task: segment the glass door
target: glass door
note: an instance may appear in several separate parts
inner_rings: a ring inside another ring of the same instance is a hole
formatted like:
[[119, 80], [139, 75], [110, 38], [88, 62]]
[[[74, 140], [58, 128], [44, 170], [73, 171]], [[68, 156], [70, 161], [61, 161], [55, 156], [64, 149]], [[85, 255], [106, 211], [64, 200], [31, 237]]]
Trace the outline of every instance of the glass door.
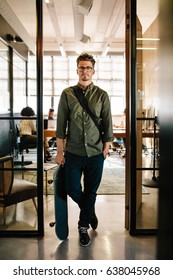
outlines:
[[[44, 184], [43, 177], [43, 145], [38, 143], [43, 143], [43, 114], [42, 110], [43, 106], [42, 95], [42, 56], [42, 0], [37, 1], [33, 1], [33, 5], [30, 5], [30, 9], [33, 11], [33, 15], [37, 22], [33, 22], [33, 26], [37, 27], [37, 34], [34, 34], [33, 44], [37, 49], [36, 62], [37, 76], [35, 80], [37, 91], [37, 95], [35, 99], [34, 108], [29, 108], [29, 112], [26, 107], [31, 107], [28, 99], [27, 84], [27, 70], [28, 48], [18, 35], [14, 37], [20, 38], [19, 42], [13, 40], [14, 34], [10, 35], [10, 42], [5, 35], [4, 40], [0, 39], [0, 80], [1, 84], [0, 99], [0, 188], [0, 236], [8, 236], [12, 237], [17, 236], [44, 236], [43, 213], [43, 188]], [[36, 133], [28, 138], [25, 132], [21, 136], [21, 122], [25, 121], [24, 128], [28, 125], [32, 123], [32, 131]], [[11, 30], [10, 23], [4, 22], [1, 29], [5, 30]], [[13, 10], [9, 9], [9, 13], [13, 19]], [[27, 109], [22, 115], [22, 108]], [[33, 131], [34, 123], [37, 131]]]
[[159, 80], [159, 13], [159, 0], [151, 1], [141, 0], [131, 1], [130, 15], [131, 31], [131, 107], [131, 155], [130, 159], [131, 163], [131, 180], [130, 203], [130, 230], [131, 234], [154, 234], [157, 229], [159, 177], [159, 114], [158, 110]]

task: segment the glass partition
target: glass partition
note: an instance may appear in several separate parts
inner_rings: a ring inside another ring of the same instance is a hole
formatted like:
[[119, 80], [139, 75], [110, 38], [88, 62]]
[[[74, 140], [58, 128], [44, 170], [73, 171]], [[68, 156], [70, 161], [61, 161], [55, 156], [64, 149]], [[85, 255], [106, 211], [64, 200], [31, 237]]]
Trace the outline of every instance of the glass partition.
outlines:
[[159, 87], [158, 89], [159, 79], [158, 75], [159, 65], [159, 1], [136, 0], [137, 7], [136, 28], [136, 125], [135, 123], [136, 129], [136, 230], [146, 230], [151, 231], [157, 229], [158, 195], [159, 185], [159, 122], [158, 101]]
[[[22, 56], [15, 48], [15, 43], [9, 46], [0, 41], [0, 236], [35, 236], [43, 234], [43, 226], [42, 193], [44, 186], [42, 166], [42, 147], [37, 148], [37, 138], [41, 137], [42, 132], [40, 128], [37, 113], [38, 106], [37, 93], [34, 97], [31, 104], [28, 98], [27, 83], [27, 58]], [[30, 141], [22, 131], [21, 120], [29, 123], [33, 122], [36, 129], [32, 129], [32, 136], [35, 141]], [[28, 105], [33, 108], [36, 114], [21, 114], [21, 110]], [[34, 13], [29, 21], [33, 22], [33, 15], [36, 20], [36, 1], [32, 1], [30, 8]], [[37, 164], [38, 150], [40, 150], [40, 168], [37, 168]], [[37, 80], [34, 75], [34, 88], [37, 89]], [[22, 43], [21, 48], [28, 47]], [[26, 7], [24, 2], [22, 9]], [[36, 33], [32, 38], [36, 39]], [[35, 58], [35, 69], [37, 68]], [[40, 124], [43, 118], [40, 117]], [[35, 31], [36, 29], [36, 21], [35, 23]], [[27, 54], [28, 49], [25, 50]], [[39, 191], [41, 194], [39, 197]], [[16, 12], [14, 8], [14, 13]]]

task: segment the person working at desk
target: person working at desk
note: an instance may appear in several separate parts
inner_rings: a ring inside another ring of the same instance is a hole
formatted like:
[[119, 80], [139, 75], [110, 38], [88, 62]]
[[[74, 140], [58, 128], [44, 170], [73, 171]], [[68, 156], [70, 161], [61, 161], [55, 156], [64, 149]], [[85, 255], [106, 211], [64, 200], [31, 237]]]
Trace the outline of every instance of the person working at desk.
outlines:
[[[52, 157], [50, 153], [50, 150], [49, 146], [50, 148], [51, 142], [52, 144], [55, 140], [56, 142], [56, 138], [52, 138], [46, 137], [44, 140], [45, 157], [45, 161], [44, 159], [45, 163], [46, 161], [50, 161]], [[52, 108], [50, 108], [48, 114], [47, 125], [48, 127], [48, 121], [50, 120], [54, 120], [54, 109]], [[49, 144], [50, 142], [50, 145]]]
[[[125, 153], [123, 154], [122, 153], [123, 150], [124, 152], [126, 145], [126, 139], [124, 138], [114, 138], [114, 140], [111, 144], [111, 147], [113, 151], [116, 151], [118, 147], [118, 149], [119, 151], [122, 155], [122, 157], [125, 157]], [[121, 122], [119, 126], [117, 127], [120, 128], [125, 128], [125, 123], [126, 109], [124, 109], [122, 116]]]
[[[92, 77], [96, 71], [94, 70], [95, 62], [93, 56], [83, 52], [77, 59], [77, 74], [79, 77], [79, 81], [75, 89], [75, 91], [82, 95], [86, 98], [89, 107], [97, 119], [101, 120], [103, 134], [102, 135], [91, 118], [81, 106], [75, 94], [73, 87], [71, 87], [64, 89], [61, 95], [58, 108], [57, 119], [57, 128], [56, 132], [57, 142], [57, 154], [55, 158], [55, 162], [64, 167], [65, 179], [65, 185], [67, 193], [78, 205], [80, 209], [78, 225], [79, 238], [81, 246], [87, 246], [90, 242], [90, 238], [87, 230], [88, 230], [90, 226], [95, 230], [98, 224], [98, 220], [95, 211], [95, 206], [97, 191], [101, 181], [104, 161], [109, 152], [110, 141], [113, 141], [112, 118], [111, 114], [109, 96], [104, 90], [93, 84]], [[84, 178], [83, 181], [84, 185], [82, 191], [81, 182], [82, 173]], [[66, 146], [64, 149], [64, 143], [66, 139]]]
[[[22, 119], [20, 120], [19, 129], [19, 136], [22, 137], [22, 142], [26, 147], [27, 145], [28, 144], [35, 145], [35, 146], [37, 145], [36, 128], [34, 121], [31, 119]], [[31, 107], [27, 106], [21, 110], [21, 116], [26, 117], [31, 117], [35, 115], [35, 114], [34, 110]], [[28, 152], [29, 152], [28, 148], [27, 151]]]
[[48, 120], [53, 120], [54, 118], [54, 109], [52, 108], [50, 108], [48, 114]]

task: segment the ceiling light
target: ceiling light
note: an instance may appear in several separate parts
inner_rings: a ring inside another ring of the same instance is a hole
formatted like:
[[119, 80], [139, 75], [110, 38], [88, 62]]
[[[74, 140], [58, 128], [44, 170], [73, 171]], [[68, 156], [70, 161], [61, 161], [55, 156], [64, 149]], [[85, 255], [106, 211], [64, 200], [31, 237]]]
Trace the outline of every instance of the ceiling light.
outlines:
[[60, 43], [59, 48], [62, 56], [65, 57], [67, 56], [65, 51], [62, 45]]
[[157, 50], [157, 48], [155, 47], [137, 47], [137, 50]]
[[102, 52], [101, 56], [104, 57], [106, 56], [110, 48], [110, 45], [107, 45], [107, 46], [103, 52]]
[[137, 38], [137, 41], [159, 41], [161, 39], [157, 38]]

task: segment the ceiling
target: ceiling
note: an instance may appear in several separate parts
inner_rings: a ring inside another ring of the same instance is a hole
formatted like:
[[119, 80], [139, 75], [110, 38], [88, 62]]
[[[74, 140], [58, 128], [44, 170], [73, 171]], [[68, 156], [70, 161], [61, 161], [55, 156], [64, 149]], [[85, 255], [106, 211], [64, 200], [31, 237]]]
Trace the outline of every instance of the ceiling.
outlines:
[[[60, 50], [63, 49], [62, 55], [68, 55], [81, 53], [83, 51], [104, 56], [105, 49], [109, 46], [109, 54], [117, 52], [123, 52], [125, 49], [125, 0], [49, 0], [47, 4], [45, 0], [43, 0], [43, 49], [44, 53], [50, 52], [55, 53], [60, 53]], [[13, 32], [19, 36], [31, 52], [35, 53], [36, 31], [36, 0], [0, 0], [0, 13], [12, 28]], [[157, 4], [158, 7], [158, 0], [152, 0], [152, 13], [150, 13], [151, 9], [151, 0], [140, 0], [140, 9], [138, 11], [145, 30], [153, 20], [154, 10]], [[158, 14], [158, 9], [155, 13]], [[22, 44], [21, 42], [17, 44]]]
[[[43, 0], [43, 48], [44, 52], [59, 52], [62, 45], [65, 55], [80, 53], [84, 51], [95, 53], [102, 54], [108, 45], [110, 46], [109, 52], [119, 52], [124, 51], [125, 47], [125, 0], [64, 0], [49, 0], [48, 4]], [[12, 27], [17, 35], [23, 40], [28, 47], [30, 51], [35, 52], [36, 28], [36, 7], [35, 0], [0, 0], [0, 13]]]

